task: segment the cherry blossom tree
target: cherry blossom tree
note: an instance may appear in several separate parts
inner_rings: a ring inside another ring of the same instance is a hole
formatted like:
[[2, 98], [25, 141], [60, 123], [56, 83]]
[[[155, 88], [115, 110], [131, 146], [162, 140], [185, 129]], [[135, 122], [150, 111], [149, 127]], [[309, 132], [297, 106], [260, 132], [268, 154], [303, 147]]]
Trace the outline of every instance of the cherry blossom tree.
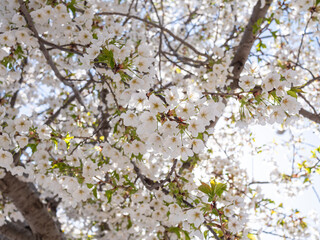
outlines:
[[[312, 216], [304, 216], [297, 209], [292, 212], [262, 193], [260, 185], [266, 183], [272, 184], [291, 196], [300, 190], [312, 187], [313, 176], [320, 172], [320, 148], [316, 143], [312, 147], [312, 157], [306, 157], [302, 150], [301, 132], [310, 130], [319, 135], [320, 114], [319, 55], [319, 34], [320, 0], [250, 0], [246, 1], [226, 0], [177, 0], [173, 1], [165, 0], [0, 0], [0, 189], [1, 193], [0, 216], [0, 239], [41, 239], [45, 240], [72, 239], [196, 239], [258, 239], [263, 232], [289, 239], [319, 239], [319, 233], [310, 223]], [[276, 164], [267, 182], [252, 181], [246, 169], [241, 166], [241, 159], [246, 153], [256, 157], [260, 152], [271, 153], [272, 145], [256, 150], [249, 126], [267, 124], [281, 128], [279, 135], [288, 130], [292, 137], [287, 147], [294, 147], [294, 158], [274, 159], [274, 163], [281, 161], [292, 161], [292, 172], [283, 174]]]

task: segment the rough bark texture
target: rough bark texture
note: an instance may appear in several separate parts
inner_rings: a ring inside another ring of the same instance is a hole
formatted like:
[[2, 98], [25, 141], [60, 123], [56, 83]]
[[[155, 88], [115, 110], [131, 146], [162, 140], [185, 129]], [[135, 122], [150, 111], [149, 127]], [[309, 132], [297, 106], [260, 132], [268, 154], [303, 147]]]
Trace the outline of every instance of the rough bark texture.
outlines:
[[[253, 33], [253, 27], [260, 18], [264, 18], [273, 0], [266, 0], [265, 6], [261, 9], [261, 0], [258, 1], [254, 8], [249, 21], [245, 29], [245, 31], [241, 39], [240, 43], [237, 47], [237, 50], [231, 63], [231, 66], [233, 66], [233, 80], [230, 85], [231, 89], [234, 90], [239, 87], [239, 78], [242, 71], [247, 60], [254, 42], [256, 39], [256, 34]], [[206, 131], [211, 128], [214, 128], [220, 118], [220, 117], [215, 119], [215, 121], [211, 121], [209, 126], [206, 127]], [[188, 165], [183, 166], [187, 167]], [[223, 103], [227, 104], [226, 102]]]
[[0, 240], [12, 240], [10, 239], [5, 236], [1, 234], [0, 235]]
[[0, 229], [0, 234], [1, 232], [0, 239], [1, 240], [36, 240], [31, 231], [27, 228], [26, 228], [21, 224], [17, 223], [7, 222], [6, 224], [1, 226]]
[[0, 179], [0, 190], [4, 196], [12, 200], [14, 204], [24, 217], [26, 221], [29, 225], [31, 229], [34, 239], [53, 240], [60, 240], [64, 239], [63, 235], [51, 216], [45, 206], [40, 200], [37, 192], [33, 191], [29, 184], [20, 180], [8, 172], [3, 179]]
[[[239, 78], [242, 71], [250, 53], [252, 47], [256, 38], [256, 34], [253, 33], [253, 27], [260, 18], [264, 18], [268, 10], [271, 5], [273, 0], [266, 0], [265, 5], [262, 9], [261, 6], [261, 0], [258, 1], [254, 8], [249, 21], [245, 29], [245, 31], [238, 46], [232, 62], [231, 61], [231, 66], [233, 66], [233, 80], [230, 85], [231, 89], [234, 90], [239, 87]], [[216, 118], [216, 120], [211, 122], [209, 128], [214, 128], [220, 118]]]
[[230, 65], [234, 67], [233, 70], [234, 79], [230, 86], [232, 88], [230, 89], [235, 89], [239, 87], [238, 82], [239, 82], [239, 78], [242, 71], [250, 53], [252, 47], [256, 38], [256, 34], [253, 33], [253, 26], [257, 23], [258, 19], [263, 18], [264, 18], [272, 2], [272, 0], [266, 0], [265, 6], [261, 9], [261, 0], [259, 0], [255, 6], [251, 15], [249, 22], [246, 27], [240, 43], [238, 47], [232, 62]]

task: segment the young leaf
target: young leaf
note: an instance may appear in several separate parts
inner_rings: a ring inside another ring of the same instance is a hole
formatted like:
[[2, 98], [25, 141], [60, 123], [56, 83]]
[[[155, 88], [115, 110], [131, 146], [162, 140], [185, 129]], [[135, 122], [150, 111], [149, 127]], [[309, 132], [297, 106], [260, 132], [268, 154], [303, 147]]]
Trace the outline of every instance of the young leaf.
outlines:
[[215, 190], [215, 194], [219, 196], [220, 198], [222, 194], [227, 188], [227, 185], [222, 183], [218, 183], [217, 185], [216, 183]]
[[297, 98], [298, 97], [295, 91], [291, 90], [289, 90], [288, 89], [287, 94], [295, 98]]
[[211, 189], [209, 185], [203, 182], [201, 182], [201, 184], [198, 188], [200, 191], [206, 194], [210, 194], [211, 193]]

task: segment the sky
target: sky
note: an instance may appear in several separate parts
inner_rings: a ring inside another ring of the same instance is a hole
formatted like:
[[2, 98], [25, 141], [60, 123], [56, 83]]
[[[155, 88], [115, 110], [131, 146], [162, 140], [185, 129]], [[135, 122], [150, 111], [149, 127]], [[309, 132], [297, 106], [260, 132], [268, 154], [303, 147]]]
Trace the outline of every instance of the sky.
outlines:
[[[276, 186], [273, 184], [260, 184], [262, 191], [265, 195], [273, 200], [278, 204], [283, 203], [284, 207], [288, 209], [296, 209], [300, 210], [301, 214], [308, 216], [312, 210], [320, 213], [320, 202], [317, 195], [320, 196], [320, 175], [314, 173], [313, 182], [313, 187], [309, 187], [307, 190], [300, 192], [297, 196], [291, 197], [286, 196], [283, 192], [279, 192], [275, 191]], [[292, 160], [292, 147], [288, 150], [280, 145], [281, 141], [285, 141], [290, 140], [290, 135], [288, 130], [281, 135], [277, 134], [277, 129], [273, 126], [268, 125], [264, 126], [257, 126], [251, 127], [252, 132], [255, 139], [255, 143], [257, 146], [267, 144], [274, 142], [278, 142], [280, 144], [274, 148], [273, 154], [278, 164], [280, 172], [286, 172], [290, 174], [292, 165], [291, 158]], [[244, 159], [241, 161], [243, 165], [248, 171], [249, 176], [256, 181], [269, 181], [268, 173], [273, 167], [257, 155], [258, 156], [244, 156]], [[320, 142], [320, 138], [309, 129], [302, 134], [306, 143], [319, 146]], [[271, 234], [261, 234], [261, 240], [279, 240], [284, 238], [269, 235]], [[312, 147], [305, 145], [306, 146], [305, 150], [300, 151], [305, 158], [310, 158]], [[298, 158], [296, 160], [295, 166], [297, 167]]]

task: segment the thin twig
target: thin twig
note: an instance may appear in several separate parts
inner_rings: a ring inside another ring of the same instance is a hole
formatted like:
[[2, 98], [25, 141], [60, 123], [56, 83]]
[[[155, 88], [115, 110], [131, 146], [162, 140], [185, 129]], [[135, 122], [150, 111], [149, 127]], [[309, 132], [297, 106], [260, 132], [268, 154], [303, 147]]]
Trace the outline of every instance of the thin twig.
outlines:
[[312, 188], [317, 198], [319, 203], [320, 203], [320, 197], [317, 192], [315, 188], [314, 187], [313, 185]]
[[[22, 84], [23, 80], [24, 67], [26, 66], [28, 61], [27, 62], [27, 57], [25, 57], [22, 61], [20, 66], [21, 72], [20, 78], [19, 80], [19, 84]], [[13, 95], [10, 102], [10, 107], [13, 108], [16, 102], [18, 95], [18, 93], [20, 89], [18, 89]]]
[[305, 97], [299, 92], [298, 91], [298, 95], [309, 105], [312, 110], [313, 110], [314, 114], [318, 115], [317, 111], [316, 110], [312, 104], [305, 98], [307, 97]]
[[[70, 103], [76, 99], [76, 98], [75, 94], [74, 94], [52, 115], [48, 118], [45, 122], [46, 125], [50, 125], [58, 116], [60, 114], [61, 110], [66, 108]], [[80, 93], [88, 87], [92, 82], [90, 79], [85, 85], [84, 87], [79, 90]]]
[[65, 79], [61, 74], [50, 55], [43, 42], [41, 37], [39, 35], [37, 30], [34, 25], [33, 20], [23, 0], [18, 0], [19, 2], [21, 11], [30, 29], [38, 40], [40, 50], [41, 50], [48, 64], [51, 68], [55, 74], [55, 75], [65, 86], [69, 86], [73, 91], [75, 95], [75, 97], [82, 106], [86, 109], [86, 107], [84, 103], [81, 98], [79, 91], [74, 85], [74, 84], [67, 81]]
[[307, 22], [305, 27], [304, 32], [302, 35], [299, 47], [297, 56], [296, 65], [299, 64], [299, 59], [301, 52], [302, 47], [305, 35], [306, 35], [306, 32], [309, 24], [313, 16], [313, 12], [312, 12], [310, 17]]
[[[171, 31], [168, 29], [155, 23], [151, 22], [147, 20], [134, 15], [129, 15], [128, 17], [141, 21], [156, 28], [158, 28], [169, 34], [172, 37], [182, 43], [187, 47], [189, 48], [195, 53], [202, 56], [207, 57], [208, 57], [208, 55], [199, 51], [192, 45], [176, 35]], [[112, 15], [127, 16], [127, 14], [126, 13], [116, 12], [103, 12], [95, 14], [98, 15]]]

